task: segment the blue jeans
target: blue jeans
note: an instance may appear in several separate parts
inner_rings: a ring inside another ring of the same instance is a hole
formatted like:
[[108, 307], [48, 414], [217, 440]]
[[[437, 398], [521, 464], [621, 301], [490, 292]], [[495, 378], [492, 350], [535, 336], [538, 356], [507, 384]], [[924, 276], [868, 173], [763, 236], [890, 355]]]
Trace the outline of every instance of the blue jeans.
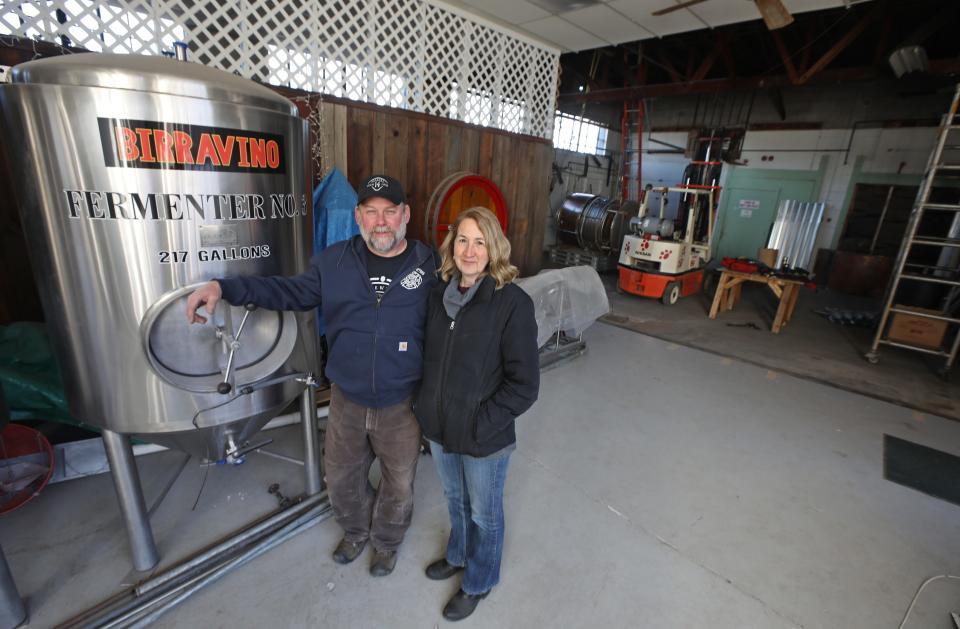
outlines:
[[504, 450], [483, 458], [445, 452], [439, 444], [431, 441], [430, 446], [447, 501], [451, 524], [451, 530], [446, 552], [446, 561], [452, 565], [465, 567], [461, 588], [466, 594], [481, 594], [488, 591], [499, 582], [504, 535], [503, 493], [510, 451]]

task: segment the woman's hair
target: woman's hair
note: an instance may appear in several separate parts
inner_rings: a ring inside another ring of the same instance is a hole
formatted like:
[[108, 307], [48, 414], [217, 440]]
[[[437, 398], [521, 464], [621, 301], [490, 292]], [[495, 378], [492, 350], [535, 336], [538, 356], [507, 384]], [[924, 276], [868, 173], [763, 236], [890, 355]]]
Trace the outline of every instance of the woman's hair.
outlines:
[[518, 269], [510, 263], [511, 245], [505, 236], [495, 215], [489, 209], [482, 207], [472, 207], [458, 214], [440, 248], [442, 260], [439, 272], [442, 279], [447, 282], [458, 272], [454, 259], [454, 245], [460, 226], [465, 219], [474, 219], [483, 235], [489, 260], [485, 273], [492, 276], [498, 289], [509, 283], [519, 275]]

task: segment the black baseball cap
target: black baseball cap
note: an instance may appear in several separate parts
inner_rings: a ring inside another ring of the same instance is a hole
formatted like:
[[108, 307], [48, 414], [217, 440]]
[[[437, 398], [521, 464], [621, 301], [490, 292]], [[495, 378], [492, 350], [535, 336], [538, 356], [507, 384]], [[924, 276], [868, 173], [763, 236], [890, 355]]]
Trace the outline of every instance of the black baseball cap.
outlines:
[[357, 189], [358, 199], [358, 205], [369, 198], [378, 197], [384, 198], [397, 205], [406, 204], [405, 195], [402, 187], [399, 181], [387, 175], [372, 175], [363, 181]]

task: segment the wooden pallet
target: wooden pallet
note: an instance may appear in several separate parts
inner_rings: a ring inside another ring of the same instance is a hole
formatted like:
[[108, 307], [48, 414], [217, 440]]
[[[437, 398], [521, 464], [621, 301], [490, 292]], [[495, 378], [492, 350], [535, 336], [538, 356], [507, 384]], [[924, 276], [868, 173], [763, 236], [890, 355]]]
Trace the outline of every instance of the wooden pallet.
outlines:
[[615, 270], [617, 267], [617, 259], [611, 255], [598, 252], [585, 250], [571, 247], [555, 247], [550, 250], [550, 259], [552, 263], [566, 267], [573, 266], [590, 266], [599, 272]]

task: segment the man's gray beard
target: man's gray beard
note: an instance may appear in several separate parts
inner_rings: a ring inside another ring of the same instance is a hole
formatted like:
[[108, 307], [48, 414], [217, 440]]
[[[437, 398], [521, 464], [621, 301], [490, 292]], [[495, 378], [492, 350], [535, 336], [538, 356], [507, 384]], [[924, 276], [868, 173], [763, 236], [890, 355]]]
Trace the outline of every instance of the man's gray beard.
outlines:
[[394, 232], [394, 237], [385, 245], [378, 244], [374, 237], [378, 233], [374, 232], [368, 232], [361, 228], [361, 234], [364, 240], [373, 251], [379, 253], [387, 253], [396, 247], [405, 237], [406, 224], [401, 224], [399, 228]]

